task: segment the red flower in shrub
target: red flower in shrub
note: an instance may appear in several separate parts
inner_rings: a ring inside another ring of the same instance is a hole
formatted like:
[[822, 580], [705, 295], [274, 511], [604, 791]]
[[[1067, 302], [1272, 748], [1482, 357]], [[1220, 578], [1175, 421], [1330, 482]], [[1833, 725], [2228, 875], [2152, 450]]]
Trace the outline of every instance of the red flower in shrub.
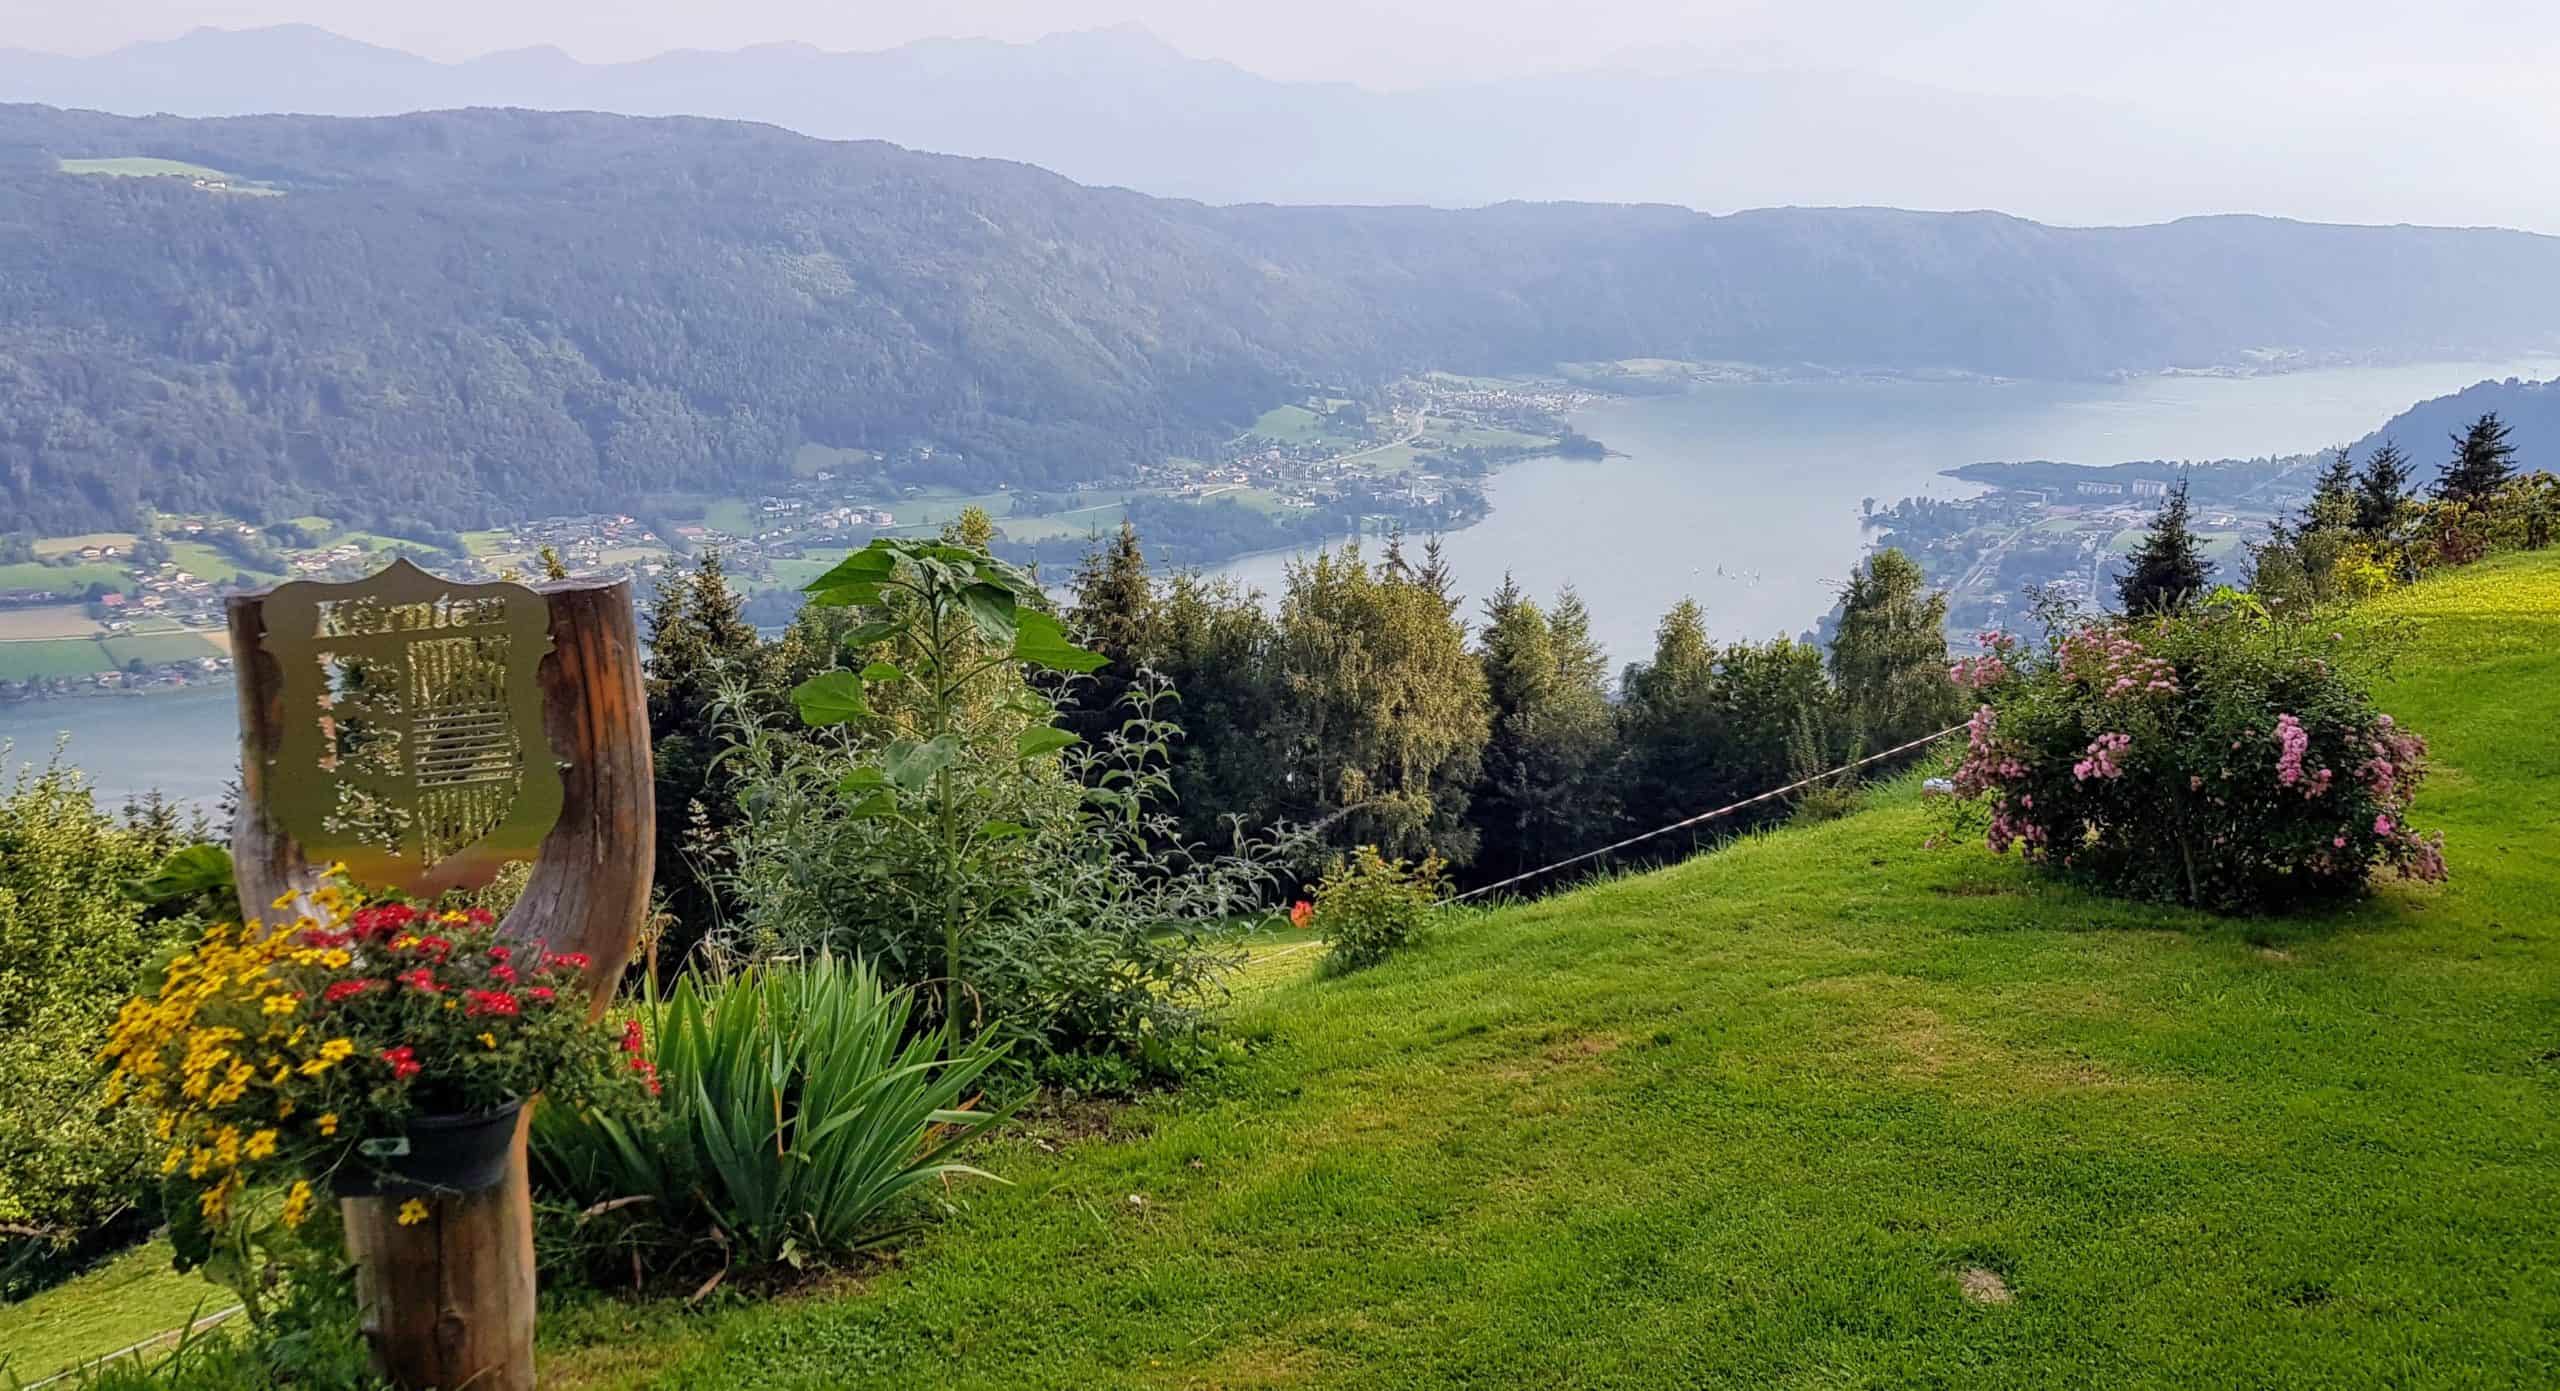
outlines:
[[1293, 926], [1302, 929], [1308, 927], [1314, 915], [1314, 909], [1312, 903], [1306, 900], [1299, 900], [1292, 905], [1289, 916]]
[[430, 968], [421, 967], [398, 975], [397, 980], [417, 991], [430, 994], [439, 993], [442, 988], [436, 981]]
[[331, 983], [323, 992], [324, 1001], [331, 1004], [341, 1003], [365, 993], [380, 983], [370, 978], [358, 978]]
[[414, 922], [418, 916], [417, 910], [409, 904], [397, 902], [372, 906], [358, 910], [352, 917], [353, 926], [357, 934], [370, 938], [387, 938]]
[[549, 987], [537, 986], [529, 989], [525, 992], [527, 997], [542, 1005], [549, 1005], [555, 1002], [556, 996], [554, 991]]
[[310, 929], [301, 933], [298, 939], [304, 946], [321, 949], [331, 949], [347, 946], [354, 938], [353, 932], [331, 932], [320, 929]]
[[413, 1046], [401, 1045], [384, 1051], [380, 1056], [391, 1065], [396, 1080], [404, 1080], [422, 1071], [422, 1066], [415, 1061]]
[[639, 1055], [643, 1050], [645, 1045], [642, 1027], [637, 1018], [626, 1021], [620, 1045], [625, 1054]]
[[559, 953], [547, 955], [544, 963], [546, 968], [576, 971], [584, 971], [591, 966], [591, 958], [585, 953]]
[[512, 966], [501, 964], [492, 967], [489, 974], [492, 979], [504, 984], [514, 985], [518, 979], [518, 974]]
[[512, 949], [508, 946], [503, 944], [491, 945], [488, 951], [489, 957], [494, 961], [502, 963], [512, 961]]
[[488, 926], [495, 922], [495, 916], [487, 909], [478, 907], [473, 907], [466, 910], [465, 917], [471, 924], [479, 926]]
[[425, 954], [431, 954], [440, 962], [450, 955], [453, 944], [447, 939], [434, 936], [421, 936], [412, 945], [412, 949]]
[[472, 1016], [487, 1015], [510, 1017], [520, 1014], [520, 1003], [514, 994], [499, 991], [473, 990], [466, 994], [467, 1003], [465, 1013]]

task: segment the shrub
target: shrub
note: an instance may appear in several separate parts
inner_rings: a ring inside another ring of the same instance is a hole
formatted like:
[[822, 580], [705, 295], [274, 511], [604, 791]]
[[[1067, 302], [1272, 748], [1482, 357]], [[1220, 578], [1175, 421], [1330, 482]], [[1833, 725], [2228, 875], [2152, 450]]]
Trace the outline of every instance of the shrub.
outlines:
[[531, 1151], [540, 1193], [588, 1211], [591, 1228], [574, 1239], [590, 1251], [646, 1248], [659, 1261], [682, 1260], [686, 1248], [714, 1244], [747, 1265], [792, 1264], [854, 1253], [896, 1235], [899, 1199], [920, 1185], [951, 1175], [984, 1175], [948, 1158], [954, 1149], [1005, 1115], [970, 1104], [997, 1051], [982, 1041], [958, 1045], [946, 1060], [944, 1031], [913, 1029], [911, 992], [885, 989], [870, 966], [822, 954], [809, 962], [771, 964], [716, 982], [688, 972], [665, 998], [647, 997], [634, 1023], [649, 1039], [666, 1084], [658, 1105], [635, 1118], [546, 1104], [535, 1111]]
[[0, 1233], [0, 1296], [11, 1296], [61, 1271], [60, 1261], [107, 1226], [141, 1226], [150, 1213], [148, 1194], [134, 1175], [148, 1172], [149, 1136], [132, 1118], [102, 1114], [92, 1102], [93, 1060], [117, 1009], [168, 943], [193, 927], [148, 917], [127, 887], [172, 848], [176, 828], [126, 824], [99, 810], [81, 776], [57, 763], [19, 775], [0, 794], [0, 1098]]
[[2327, 623], [2275, 620], [2250, 597], [2225, 591], [2194, 615], [2137, 621], [2111, 620], [2063, 630], [2039, 653], [1999, 636], [1985, 656], [1958, 664], [1954, 675], [1983, 693], [1954, 782], [1960, 799], [1987, 799], [1989, 843], [2080, 876], [2112, 892], [2223, 911], [2273, 910], [2357, 891], [2384, 864], [2409, 878], [2442, 879], [2441, 836], [2423, 838], [2408, 821], [2409, 805], [2425, 773], [2425, 742], [2375, 708], [2370, 689], [2388, 661], [2389, 637], [2333, 616]]
[[1328, 966], [1336, 970], [1356, 969], [1376, 963], [1409, 943], [1421, 932], [1441, 893], [1444, 865], [1435, 854], [1416, 864], [1384, 858], [1375, 846], [1361, 846], [1346, 860], [1337, 860], [1312, 891], [1313, 927], [1329, 945]]
[[184, 1195], [171, 1200], [172, 1231], [182, 1265], [203, 1264], [238, 1291], [258, 1319], [270, 1264], [297, 1264], [311, 1254], [289, 1234], [329, 1206], [319, 1187], [366, 1166], [365, 1145], [404, 1136], [415, 1116], [487, 1113], [543, 1093], [559, 1106], [610, 1105], [656, 1082], [647, 1059], [618, 1057], [611, 1035], [588, 1016], [584, 957], [547, 955], [501, 939], [484, 911], [428, 913], [400, 901], [366, 904], [344, 885], [330, 882], [307, 896], [307, 914], [288, 927], [220, 923], [164, 967], [148, 990], [125, 1005], [106, 1042], [106, 1105], [128, 1101], [152, 1122], [161, 1173]]

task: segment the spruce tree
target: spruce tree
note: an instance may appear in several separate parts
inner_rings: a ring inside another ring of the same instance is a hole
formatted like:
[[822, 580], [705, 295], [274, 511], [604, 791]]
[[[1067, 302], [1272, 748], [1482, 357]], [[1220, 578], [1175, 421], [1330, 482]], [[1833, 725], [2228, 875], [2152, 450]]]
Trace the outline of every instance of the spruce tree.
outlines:
[[1109, 663], [1072, 686], [1062, 717], [1067, 726], [1091, 744], [1100, 745], [1130, 716], [1124, 703], [1141, 667], [1147, 665], [1156, 598], [1135, 525], [1125, 520], [1111, 540], [1090, 550], [1069, 582], [1068, 622], [1084, 645], [1109, 657]]
[[2356, 473], [2349, 450], [2341, 445], [2333, 451], [2318, 478], [2299, 524], [2301, 531], [2332, 530], [2351, 527], [2357, 511]]
[[715, 880], [716, 846], [739, 816], [732, 780], [716, 759], [729, 737], [720, 726], [725, 717], [754, 717], [755, 711], [722, 712], [723, 693], [733, 687], [772, 699], [772, 682], [763, 679], [764, 650], [729, 584], [717, 550], [705, 550], [689, 576], [671, 569], [662, 576], [648, 619], [650, 649], [644, 675], [654, 744], [658, 847], [655, 882], [678, 922], [660, 959], [671, 966], [722, 919], [726, 909]]
[[2397, 528], [2400, 509], [2409, 497], [2412, 469], [2407, 457], [2392, 441], [2386, 440], [2374, 449], [2357, 481], [2353, 527], [2360, 536], [2373, 541], [2386, 540]]
[[1508, 577], [1486, 604], [1479, 647], [1492, 717], [1479, 788], [1469, 810], [1481, 836], [1477, 863], [1487, 878], [1517, 874], [1605, 840], [1615, 812], [1605, 776], [1612, 741], [1611, 716], [1596, 650], [1588, 642], [1587, 619], [1568, 590], [1556, 603], [1561, 616], [1570, 602], [1574, 615], [1564, 623], [1551, 619]]
[[2118, 580], [2118, 596], [2125, 613], [2137, 615], [2180, 612], [2203, 595], [2212, 566], [2203, 559], [2192, 529], [2187, 480], [2182, 477], [2154, 518], [2141, 545], [2129, 559], [2127, 572]]
[[2493, 411], [2480, 416], [2462, 435], [2454, 437], [2455, 457], [2434, 487], [2437, 498], [2460, 505], [2475, 505], [2487, 499], [2513, 478], [2516, 449], [2509, 439], [2509, 428]]

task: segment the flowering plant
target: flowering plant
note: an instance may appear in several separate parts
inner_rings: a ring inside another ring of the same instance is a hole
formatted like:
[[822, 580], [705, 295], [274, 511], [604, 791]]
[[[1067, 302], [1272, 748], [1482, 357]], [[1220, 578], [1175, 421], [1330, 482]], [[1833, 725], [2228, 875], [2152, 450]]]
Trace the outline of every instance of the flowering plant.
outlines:
[[2226, 594], [2197, 613], [2138, 621], [2110, 620], [2069, 628], [2038, 651], [2006, 635], [1988, 635], [1985, 654], [1950, 673], [1981, 696], [1953, 782], [1959, 801], [1987, 811], [1987, 843], [2092, 879], [2113, 891], [2224, 911], [2279, 909], [2305, 899], [2355, 892], [2382, 866], [2410, 879], [2443, 879], [2442, 835], [2422, 836], [2409, 822], [2409, 807], [2426, 771], [2426, 742], [2375, 707], [2370, 691], [2389, 649], [2387, 638], [2360, 628], [2279, 620], [2244, 595]]
[[[658, 1083], [651, 1065], [628, 1040], [589, 1018], [584, 959], [501, 938], [485, 910], [431, 912], [400, 901], [369, 902], [334, 878], [308, 896], [306, 912], [285, 926], [219, 924], [162, 968], [155, 985], [123, 1007], [104, 1052], [107, 1103], [140, 1106], [162, 1146], [161, 1173], [194, 1189], [191, 1215], [212, 1230], [234, 1221], [252, 1187], [280, 1187], [282, 1224], [300, 1227], [318, 1202], [314, 1184], [362, 1162], [363, 1142], [402, 1135], [413, 1117], [490, 1112], [545, 1092], [561, 1105], [610, 1105]], [[401, 1220], [423, 1218], [424, 1205], [412, 1202]]]

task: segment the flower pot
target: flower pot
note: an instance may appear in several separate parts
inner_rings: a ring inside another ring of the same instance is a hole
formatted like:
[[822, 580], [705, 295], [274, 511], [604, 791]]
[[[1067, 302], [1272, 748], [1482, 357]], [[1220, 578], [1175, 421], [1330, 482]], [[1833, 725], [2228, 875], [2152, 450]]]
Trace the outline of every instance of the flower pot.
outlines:
[[412, 1116], [403, 1134], [362, 1141], [332, 1174], [330, 1188], [338, 1197], [416, 1197], [476, 1192], [496, 1185], [504, 1176], [523, 1103], [515, 1101], [497, 1109], [474, 1113]]

